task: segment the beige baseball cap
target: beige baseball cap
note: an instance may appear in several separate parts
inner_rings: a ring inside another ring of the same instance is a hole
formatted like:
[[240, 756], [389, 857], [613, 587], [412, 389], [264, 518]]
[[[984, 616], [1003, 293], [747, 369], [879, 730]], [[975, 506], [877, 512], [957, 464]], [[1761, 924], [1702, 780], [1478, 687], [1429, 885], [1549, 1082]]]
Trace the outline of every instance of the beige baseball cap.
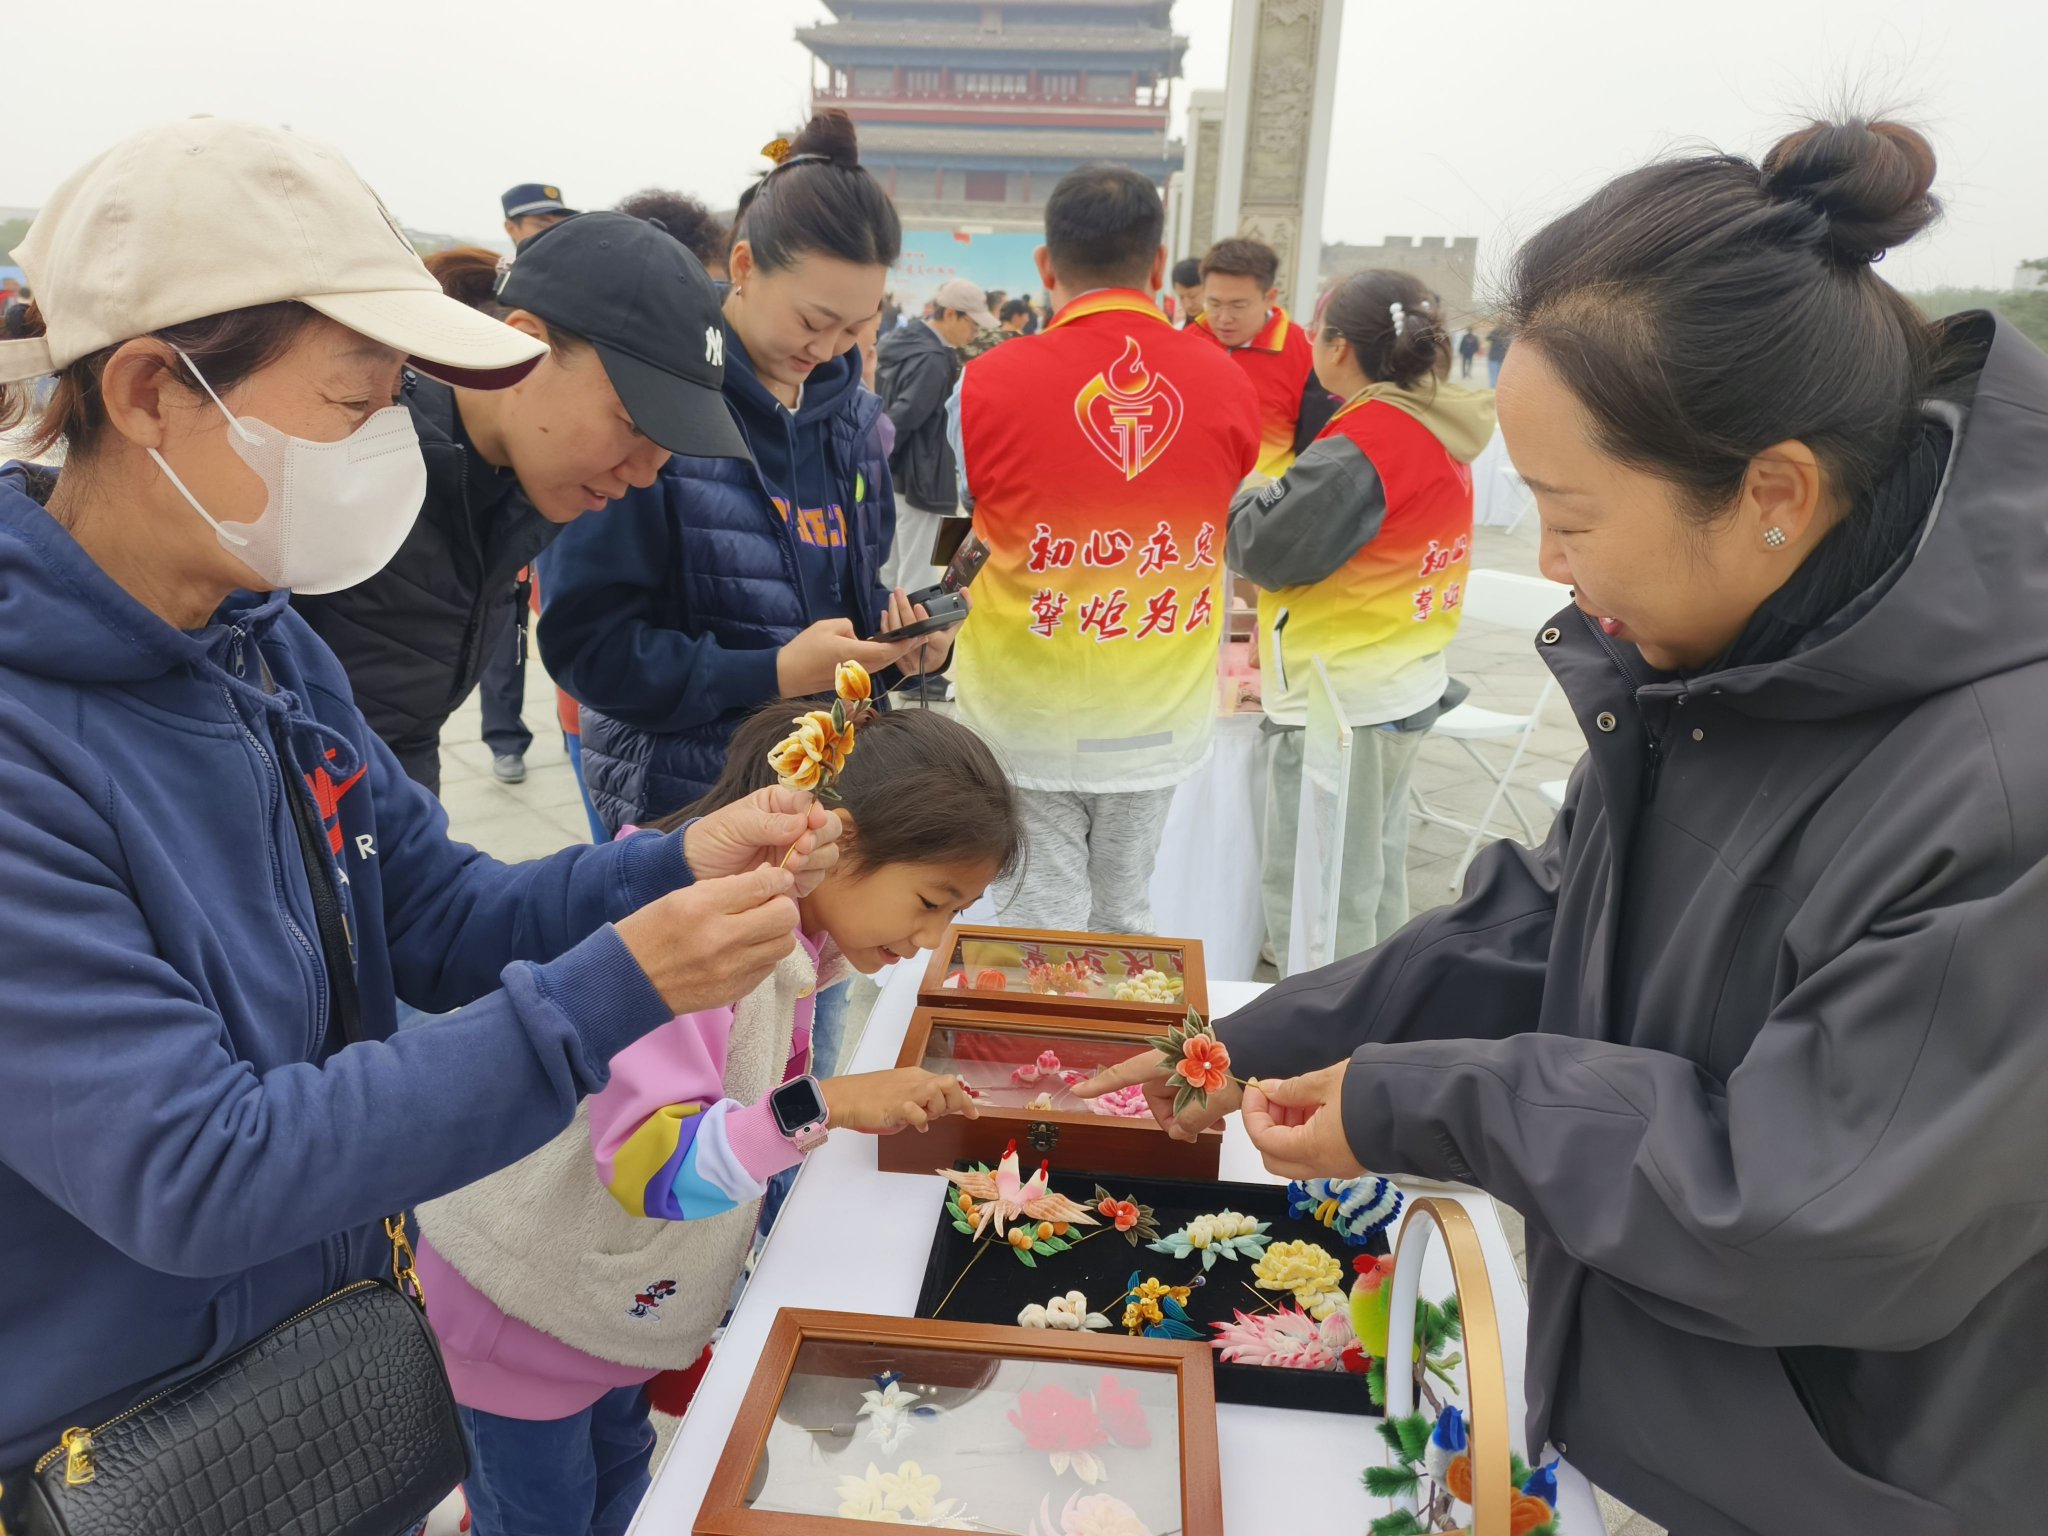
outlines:
[[995, 329], [999, 322], [987, 305], [985, 292], [970, 279], [956, 278], [942, 283], [933, 294], [934, 301], [943, 309], [955, 310], [965, 314], [982, 330]]
[[494, 388], [516, 383], [547, 350], [545, 344], [446, 296], [376, 195], [337, 150], [285, 129], [221, 118], [197, 117], [145, 130], [106, 151], [69, 177], [42, 209], [12, 258], [23, 270], [46, 329], [42, 337], [0, 341], [0, 384], [54, 373], [101, 349], [178, 324], [257, 305], [296, 300], [353, 330], [405, 353], [422, 372], [469, 387]]

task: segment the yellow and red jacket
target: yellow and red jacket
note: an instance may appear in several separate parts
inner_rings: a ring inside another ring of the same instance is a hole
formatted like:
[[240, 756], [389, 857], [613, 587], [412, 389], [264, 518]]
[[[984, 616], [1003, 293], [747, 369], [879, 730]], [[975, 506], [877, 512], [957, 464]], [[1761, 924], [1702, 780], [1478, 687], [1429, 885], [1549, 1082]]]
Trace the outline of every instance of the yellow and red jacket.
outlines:
[[[1258, 396], [1260, 416], [1260, 451], [1256, 471], [1272, 480], [1286, 473], [1298, 453], [1317, 436], [1330, 418], [1336, 403], [1314, 375], [1312, 341], [1307, 331], [1292, 322], [1284, 308], [1274, 308], [1260, 332], [1249, 343], [1225, 349], [1251, 381]], [[1222, 347], [1204, 314], [1188, 327]]]
[[1268, 718], [1282, 725], [1305, 725], [1312, 657], [1323, 658], [1348, 724], [1363, 726], [1407, 719], [1441, 699], [1448, 678], [1443, 657], [1461, 617], [1473, 525], [1472, 462], [1490, 439], [1494, 419], [1491, 395], [1445, 386], [1419, 393], [1377, 386], [1340, 409], [1283, 479], [1237, 496], [1231, 512], [1228, 552], [1231, 569], [1258, 584], [1263, 704]]
[[1026, 788], [1097, 792], [1171, 786], [1200, 767], [1213, 733], [1225, 522], [1232, 494], [1257, 460], [1258, 422], [1252, 386], [1212, 343], [1175, 329], [1149, 297], [1132, 290], [1102, 290], [1071, 301], [1039, 336], [1000, 347], [967, 365], [957, 399], [960, 466], [978, 533], [993, 551], [973, 590], [974, 608], [960, 636], [954, 672], [962, 718], [1006, 754], [1012, 778]]

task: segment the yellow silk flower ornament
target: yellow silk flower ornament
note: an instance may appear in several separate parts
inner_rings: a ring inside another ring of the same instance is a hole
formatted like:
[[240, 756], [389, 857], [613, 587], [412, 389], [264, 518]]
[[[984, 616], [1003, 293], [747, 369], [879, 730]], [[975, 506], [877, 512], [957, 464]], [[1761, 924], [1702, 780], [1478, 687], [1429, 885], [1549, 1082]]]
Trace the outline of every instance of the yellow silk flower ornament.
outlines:
[[1320, 1322], [1347, 1304], [1347, 1295], [1341, 1288], [1342, 1269], [1335, 1257], [1317, 1245], [1302, 1241], [1274, 1242], [1253, 1267], [1258, 1288], [1291, 1291], [1297, 1304]]
[[833, 785], [854, 750], [857, 727], [873, 713], [873, 683], [866, 670], [856, 662], [841, 662], [835, 670], [835, 700], [830, 710], [814, 710], [794, 718], [795, 730], [768, 753], [769, 762], [782, 786], [815, 793], [822, 800], [837, 800]]

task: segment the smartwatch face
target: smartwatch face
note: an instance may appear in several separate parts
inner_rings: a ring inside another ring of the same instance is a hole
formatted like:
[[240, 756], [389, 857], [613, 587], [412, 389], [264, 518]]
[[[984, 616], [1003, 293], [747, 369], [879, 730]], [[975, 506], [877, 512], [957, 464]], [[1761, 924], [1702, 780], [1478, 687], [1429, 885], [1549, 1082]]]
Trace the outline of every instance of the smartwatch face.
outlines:
[[780, 1132], [785, 1136], [792, 1136], [801, 1129], [819, 1123], [827, 1117], [827, 1109], [818, 1086], [812, 1078], [807, 1076], [777, 1088], [770, 1096], [771, 1109]]

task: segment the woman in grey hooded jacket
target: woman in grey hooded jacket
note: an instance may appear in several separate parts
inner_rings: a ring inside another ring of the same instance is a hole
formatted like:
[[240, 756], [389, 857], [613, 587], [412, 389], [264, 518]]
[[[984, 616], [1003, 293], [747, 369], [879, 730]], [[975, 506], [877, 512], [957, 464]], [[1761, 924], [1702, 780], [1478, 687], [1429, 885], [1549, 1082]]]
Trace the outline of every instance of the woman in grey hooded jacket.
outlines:
[[[1473, 865], [1463, 896], [1363, 956], [1288, 981], [1218, 1027], [1249, 1087], [1175, 1123], [1175, 1135], [1239, 1106], [1272, 1171], [1290, 1176], [1398, 1172], [1472, 1182], [1527, 1217], [1530, 1294], [1527, 1433], [1683, 1536], [1789, 1532], [1927, 1536], [2038, 1528], [2048, 1427], [2048, 941], [2048, 357], [1988, 315], [1930, 324], [1870, 266], [1934, 219], [1932, 149], [1909, 128], [1855, 120], [1808, 126], [1755, 164], [1721, 155], [1660, 162], [1618, 179], [1536, 236], [1518, 257], [1508, 315], [1518, 341], [1500, 377], [1499, 420], [1542, 513], [1542, 569], [1576, 596], [1535, 638], [1585, 731], [1589, 749], [1546, 846], [1497, 845]], [[1135, 1058], [1089, 1086], [1147, 1079], [1151, 1062]]]

